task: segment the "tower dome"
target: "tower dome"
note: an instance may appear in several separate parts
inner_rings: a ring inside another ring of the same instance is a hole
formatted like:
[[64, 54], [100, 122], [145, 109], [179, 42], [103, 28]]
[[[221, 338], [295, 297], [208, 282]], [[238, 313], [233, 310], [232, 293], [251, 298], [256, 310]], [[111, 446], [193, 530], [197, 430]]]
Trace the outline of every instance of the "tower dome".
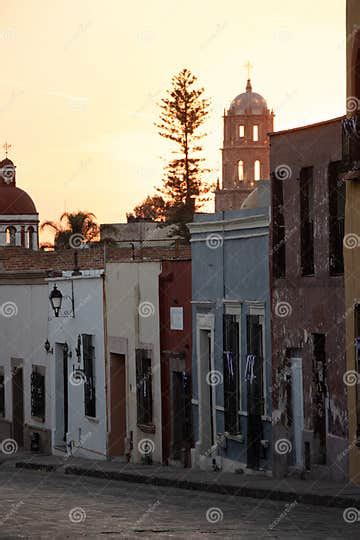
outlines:
[[246, 92], [240, 94], [232, 100], [228, 113], [230, 114], [239, 115], [251, 114], [260, 115], [265, 114], [268, 108], [265, 98], [259, 94], [252, 91], [252, 87], [250, 79], [248, 79], [246, 88]]
[[26, 247], [30, 249], [38, 249], [38, 227], [39, 221], [36, 207], [31, 197], [23, 190], [16, 186], [16, 168], [14, 163], [7, 157], [0, 162], [0, 246], [17, 246]]

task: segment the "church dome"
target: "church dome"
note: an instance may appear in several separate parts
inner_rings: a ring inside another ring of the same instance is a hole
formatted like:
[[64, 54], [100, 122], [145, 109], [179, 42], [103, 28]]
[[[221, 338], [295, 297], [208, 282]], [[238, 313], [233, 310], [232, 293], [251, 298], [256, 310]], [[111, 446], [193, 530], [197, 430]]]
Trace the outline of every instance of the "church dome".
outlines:
[[31, 198], [26, 192], [19, 188], [12, 186], [6, 186], [0, 185], [0, 215], [33, 215], [38, 214], [34, 203]]
[[270, 205], [270, 180], [261, 180], [256, 182], [257, 186], [246, 198], [241, 205], [241, 209], [249, 209], [264, 208]]
[[266, 101], [260, 94], [253, 92], [250, 79], [248, 80], [246, 88], [246, 92], [239, 95], [232, 101], [228, 113], [235, 115], [254, 114], [259, 115], [264, 114], [267, 110], [267, 105]]
[[13, 162], [6, 157], [6, 158], [0, 161], [0, 215], [36, 215], [37, 211], [34, 203], [30, 196], [24, 191], [16, 186], [16, 174], [15, 172], [16, 168]]

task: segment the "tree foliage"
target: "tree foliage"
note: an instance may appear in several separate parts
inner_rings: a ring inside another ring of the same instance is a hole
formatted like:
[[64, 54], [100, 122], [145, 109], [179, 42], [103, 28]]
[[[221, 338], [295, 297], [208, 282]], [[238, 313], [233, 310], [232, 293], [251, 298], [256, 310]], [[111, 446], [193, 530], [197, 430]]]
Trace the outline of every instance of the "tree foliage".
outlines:
[[128, 222], [135, 221], [140, 219], [145, 220], [150, 220], [158, 222], [163, 222], [167, 219], [168, 213], [168, 205], [164, 199], [161, 195], [156, 195], [152, 196], [147, 196], [145, 200], [134, 208], [132, 212], [126, 214]]
[[166, 165], [163, 181], [163, 186], [159, 190], [169, 204], [168, 213], [169, 222], [181, 222], [185, 219], [191, 221], [194, 212], [204, 201], [204, 197], [211, 187], [205, 182], [205, 174], [210, 171], [204, 167], [204, 159], [201, 154], [202, 150], [201, 140], [206, 134], [201, 129], [209, 112], [209, 100], [204, 98], [204, 88], [198, 86], [196, 77], [186, 68], [172, 78], [172, 86], [160, 103], [160, 120], [156, 125], [162, 137], [174, 143], [174, 158]]
[[96, 239], [99, 234], [99, 227], [95, 220], [97, 218], [93, 213], [81, 211], [75, 212], [66, 212], [61, 215], [59, 222], [49, 221], [45, 221], [41, 226], [41, 230], [51, 229], [55, 234], [54, 239], [54, 245], [55, 249], [76, 247], [82, 242], [90, 242]]

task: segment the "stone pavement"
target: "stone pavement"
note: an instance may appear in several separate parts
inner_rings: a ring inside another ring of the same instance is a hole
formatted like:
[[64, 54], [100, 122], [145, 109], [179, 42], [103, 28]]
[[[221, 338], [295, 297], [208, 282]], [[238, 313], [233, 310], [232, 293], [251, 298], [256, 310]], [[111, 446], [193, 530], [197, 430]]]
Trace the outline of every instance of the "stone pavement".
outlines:
[[13, 455], [6, 455], [0, 454], [0, 470], [12, 468], [18, 468], [56, 472], [60, 473], [146, 484], [165, 487], [170, 487], [230, 495], [291, 502], [295, 501], [299, 503], [343, 508], [354, 507], [360, 511], [360, 487], [350, 483], [345, 484], [318, 480], [304, 480], [293, 478], [276, 479], [263, 475], [239, 474], [219, 472], [210, 472], [159, 465], [137, 465], [114, 461], [91, 460], [74, 457], [66, 458], [50, 455], [19, 452]]
[[107, 538], [189, 540], [258, 540], [263, 539], [280, 540], [359, 540], [360, 522], [349, 521], [346, 511], [340, 508], [330, 508], [269, 500], [250, 498], [149, 485], [75, 475], [63, 474], [59, 471], [41, 472], [6, 466], [0, 468], [0, 540], [14, 540], [20, 538], [61, 540], [66, 539], [103, 539]]

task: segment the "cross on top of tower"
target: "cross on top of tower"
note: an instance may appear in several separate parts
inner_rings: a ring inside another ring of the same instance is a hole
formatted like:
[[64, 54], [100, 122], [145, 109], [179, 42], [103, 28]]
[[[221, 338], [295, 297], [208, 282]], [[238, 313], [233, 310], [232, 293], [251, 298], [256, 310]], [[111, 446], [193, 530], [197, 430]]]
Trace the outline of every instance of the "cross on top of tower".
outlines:
[[249, 60], [244, 66], [245, 69], [246, 67], [247, 73], [247, 78], [249, 79], [251, 78], [251, 74], [253, 67], [253, 66], [250, 62]]
[[5, 151], [6, 157], [8, 156], [8, 151], [11, 147], [13, 145], [7, 143], [9, 142], [6, 141], [3, 146], [3, 147]]

